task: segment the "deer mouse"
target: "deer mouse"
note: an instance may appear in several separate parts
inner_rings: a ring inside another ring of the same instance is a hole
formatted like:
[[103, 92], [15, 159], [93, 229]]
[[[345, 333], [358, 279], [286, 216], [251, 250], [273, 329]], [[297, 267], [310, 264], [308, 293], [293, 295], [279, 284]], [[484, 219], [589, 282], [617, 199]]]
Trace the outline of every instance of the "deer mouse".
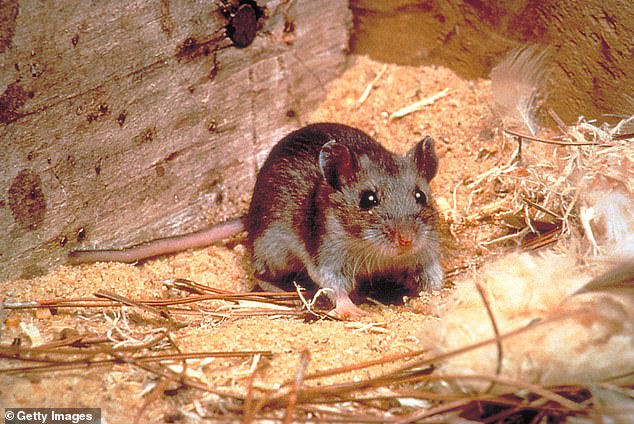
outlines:
[[442, 285], [443, 273], [440, 265], [437, 229], [437, 215], [431, 201], [429, 183], [436, 174], [438, 165], [433, 139], [428, 136], [418, 143], [403, 158], [391, 153], [362, 131], [342, 124], [320, 123], [306, 126], [287, 135], [274, 146], [258, 174], [247, 215], [195, 233], [161, 239], [120, 250], [93, 250], [70, 252], [70, 263], [105, 261], [135, 262], [146, 258], [203, 246], [219, 241], [243, 230], [247, 230], [247, 247], [252, 258], [255, 277], [261, 281], [264, 287], [284, 285], [293, 280], [310, 280], [320, 287], [328, 289], [336, 307], [330, 314], [339, 318], [349, 318], [365, 313], [350, 299], [350, 294], [360, 283], [378, 280], [393, 282], [417, 291], [439, 289]]

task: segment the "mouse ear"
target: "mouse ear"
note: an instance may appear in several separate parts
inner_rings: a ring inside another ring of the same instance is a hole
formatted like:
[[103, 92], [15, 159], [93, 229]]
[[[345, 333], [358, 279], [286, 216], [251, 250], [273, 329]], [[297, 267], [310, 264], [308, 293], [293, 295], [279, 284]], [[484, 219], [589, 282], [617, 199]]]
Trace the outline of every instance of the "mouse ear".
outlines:
[[421, 175], [425, 177], [427, 181], [431, 181], [437, 173], [438, 167], [438, 158], [435, 152], [435, 142], [431, 136], [427, 136], [422, 140], [408, 152], [407, 157], [413, 159]]
[[330, 186], [338, 190], [342, 187], [342, 185], [355, 179], [358, 167], [356, 159], [351, 151], [344, 145], [335, 141], [337, 140], [332, 140], [322, 146], [319, 156], [319, 166], [322, 174]]

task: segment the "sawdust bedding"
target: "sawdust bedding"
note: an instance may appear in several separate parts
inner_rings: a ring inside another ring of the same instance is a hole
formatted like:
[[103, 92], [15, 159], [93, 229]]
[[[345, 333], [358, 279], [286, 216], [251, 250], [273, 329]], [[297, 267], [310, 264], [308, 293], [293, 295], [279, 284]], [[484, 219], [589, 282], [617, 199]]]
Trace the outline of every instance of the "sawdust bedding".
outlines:
[[[431, 185], [444, 220], [442, 227], [443, 265], [448, 277], [444, 289], [397, 305], [365, 304], [361, 307], [370, 313], [353, 323], [318, 319], [308, 321], [283, 314], [241, 314], [237, 305], [227, 301], [225, 313], [178, 317], [188, 325], [171, 330], [171, 342], [182, 352], [270, 351], [255, 362], [252, 356], [233, 358], [209, 358], [189, 360], [187, 373], [218, 392], [245, 396], [251, 385], [261, 393], [292, 380], [302, 363], [307, 361], [307, 373], [357, 364], [394, 354], [421, 350], [438, 319], [435, 305], [452, 294], [458, 280], [484, 261], [516, 248], [516, 239], [490, 243], [510, 231], [486, 215], [478, 216], [480, 208], [494, 203], [500, 196], [492, 186], [476, 190], [468, 184], [492, 168], [509, 162], [516, 145], [502, 133], [491, 109], [490, 80], [463, 80], [448, 69], [433, 66], [413, 67], [381, 64], [364, 57], [353, 57], [349, 69], [328, 87], [327, 98], [309, 118], [309, 122], [330, 121], [346, 123], [363, 129], [395, 152], [402, 153], [428, 133], [436, 139], [441, 171]], [[216, 394], [192, 389], [178, 390], [173, 383], [163, 388], [170, 390], [149, 401], [160, 381], [156, 375], [129, 365], [117, 365], [32, 374], [25, 376], [0, 374], [0, 403], [7, 406], [101, 407], [109, 422], [128, 422], [141, 413], [144, 421], [177, 421], [197, 412], [222, 417], [222, 404]], [[229, 246], [215, 246], [152, 260], [138, 266], [113, 263], [58, 268], [38, 279], [0, 282], [0, 291], [4, 300], [20, 301], [93, 296], [98, 290], [112, 292], [133, 299], [163, 299], [173, 294], [164, 281], [182, 278], [218, 289], [239, 292], [252, 290], [253, 282], [248, 276], [245, 250], [239, 240]], [[151, 315], [131, 307], [59, 309], [52, 314], [49, 309], [3, 311], [0, 342], [6, 345], [19, 338], [26, 347], [58, 340], [67, 328], [79, 334], [104, 335], [141, 343], [165, 325]], [[344, 381], [359, 381], [380, 375], [403, 363], [397, 361], [311, 382], [318, 386]], [[435, 101], [399, 119], [390, 116], [394, 111], [436, 94]], [[363, 99], [364, 90], [371, 85], [368, 97]], [[301, 354], [309, 351], [309, 360]], [[537, 151], [546, 147], [533, 145]], [[455, 219], [458, 212], [464, 219]]]

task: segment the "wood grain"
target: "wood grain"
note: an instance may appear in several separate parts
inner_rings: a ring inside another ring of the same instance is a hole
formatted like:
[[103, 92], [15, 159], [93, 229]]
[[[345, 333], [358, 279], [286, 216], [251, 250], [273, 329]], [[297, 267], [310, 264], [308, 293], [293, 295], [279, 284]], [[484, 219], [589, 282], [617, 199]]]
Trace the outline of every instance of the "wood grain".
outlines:
[[[351, 16], [346, 3], [322, 0], [258, 1], [265, 13], [252, 45], [237, 49], [223, 33], [228, 20], [213, 2], [196, 3], [181, 1], [119, 1], [42, 3], [26, 0], [1, 3], [0, 48], [0, 160], [0, 275], [0, 279], [35, 276], [64, 261], [68, 251], [82, 247], [112, 248], [197, 229], [241, 213], [254, 181], [254, 175], [272, 145], [286, 133], [304, 123], [304, 117], [325, 95], [325, 85], [344, 69]], [[188, 56], [181, 53], [192, 43], [205, 47]]]

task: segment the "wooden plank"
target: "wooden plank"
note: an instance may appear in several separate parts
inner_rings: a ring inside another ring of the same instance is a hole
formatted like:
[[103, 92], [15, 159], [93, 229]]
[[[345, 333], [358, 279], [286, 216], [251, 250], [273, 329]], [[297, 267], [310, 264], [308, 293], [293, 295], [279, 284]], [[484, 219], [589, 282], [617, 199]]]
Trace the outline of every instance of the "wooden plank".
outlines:
[[[0, 30], [0, 105], [0, 226], [5, 229], [0, 237], [0, 279], [34, 276], [63, 261], [68, 251], [80, 247], [115, 247], [200, 228], [241, 212], [250, 193], [257, 167], [276, 140], [304, 122], [303, 116], [325, 96], [325, 84], [343, 71], [350, 19], [347, 3], [322, 0], [258, 1], [265, 13], [252, 45], [238, 49], [223, 35], [227, 20], [216, 3], [117, 1], [90, 2], [74, 1], [47, 4], [28, 0], [1, 3], [0, 16], [16, 16]], [[191, 44], [208, 46], [192, 55], [178, 54]]]

